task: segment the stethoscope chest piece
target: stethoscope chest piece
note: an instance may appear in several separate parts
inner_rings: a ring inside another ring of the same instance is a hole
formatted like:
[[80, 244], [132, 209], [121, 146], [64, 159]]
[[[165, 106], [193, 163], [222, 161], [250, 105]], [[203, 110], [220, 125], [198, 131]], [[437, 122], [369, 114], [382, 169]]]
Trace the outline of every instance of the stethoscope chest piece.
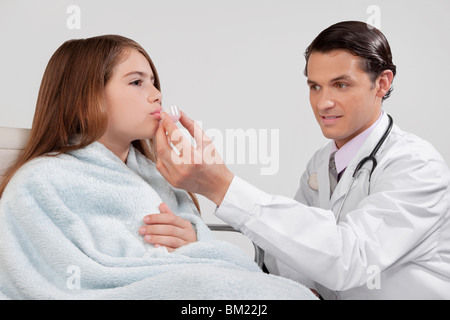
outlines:
[[316, 172], [314, 172], [309, 176], [308, 183], [309, 186], [312, 190], [317, 191], [319, 190], [318, 176]]

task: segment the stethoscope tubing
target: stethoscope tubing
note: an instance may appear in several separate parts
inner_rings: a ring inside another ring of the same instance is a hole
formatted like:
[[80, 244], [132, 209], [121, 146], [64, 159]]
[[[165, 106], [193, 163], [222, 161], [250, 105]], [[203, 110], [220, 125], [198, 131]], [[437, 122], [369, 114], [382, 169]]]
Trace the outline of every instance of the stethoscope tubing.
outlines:
[[376, 145], [370, 154], [370, 155], [364, 158], [359, 162], [354, 171], [350, 182], [344, 197], [343, 201], [342, 201], [336, 216], [336, 223], [338, 223], [343, 206], [348, 196], [350, 190], [353, 184], [356, 179], [356, 175], [367, 161], [372, 161], [372, 168], [369, 177], [369, 182], [373, 172], [377, 166], [378, 163], [375, 157], [381, 147], [386, 140], [390, 133], [393, 127], [393, 119], [388, 113], [389, 123], [388, 127], [385, 132]]

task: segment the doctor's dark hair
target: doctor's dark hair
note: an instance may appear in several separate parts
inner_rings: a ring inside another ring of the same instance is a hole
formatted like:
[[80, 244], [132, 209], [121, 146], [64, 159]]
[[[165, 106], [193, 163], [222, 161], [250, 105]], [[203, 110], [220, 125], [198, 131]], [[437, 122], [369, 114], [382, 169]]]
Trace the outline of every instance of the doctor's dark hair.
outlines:
[[[329, 27], [321, 32], [306, 49], [304, 54], [306, 61], [306, 65], [304, 71], [305, 76], [307, 76], [308, 61], [310, 56], [313, 52], [327, 53], [336, 50], [346, 50], [361, 58], [362, 64], [362, 70], [368, 73], [373, 84], [378, 77], [386, 70], [391, 70], [395, 78], [396, 73], [396, 67], [392, 61], [392, 55], [389, 43], [383, 33], [374, 27], [363, 22], [355, 21], [340, 22]], [[392, 86], [383, 98], [383, 101], [391, 95], [393, 88]]]

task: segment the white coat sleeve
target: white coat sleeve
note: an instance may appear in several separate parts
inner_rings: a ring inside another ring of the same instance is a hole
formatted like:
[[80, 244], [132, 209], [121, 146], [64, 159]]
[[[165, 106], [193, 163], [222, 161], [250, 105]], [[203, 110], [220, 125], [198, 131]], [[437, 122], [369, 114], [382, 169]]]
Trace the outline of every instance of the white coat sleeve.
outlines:
[[[348, 214], [345, 220], [337, 225], [332, 211], [304, 205], [287, 197], [270, 195], [249, 184], [238, 177], [234, 178], [222, 203], [216, 212], [217, 216], [243, 233], [260, 247], [298, 272], [332, 290], [342, 291], [364, 285], [372, 274], [367, 271], [370, 266], [377, 266], [381, 271], [408, 261], [418, 261], [422, 259], [430, 259], [430, 255], [436, 254], [437, 239], [442, 222], [449, 211], [448, 169], [440, 163], [431, 165], [429, 161], [413, 160], [409, 157], [407, 167], [404, 161], [394, 161], [379, 171], [385, 178], [373, 176], [373, 180], [378, 180], [370, 195], [358, 204], [353, 211]], [[436, 173], [444, 172], [438, 179]]]
[[[313, 209], [287, 197], [270, 195], [248, 183], [239, 177], [235, 176], [223, 201], [216, 211], [216, 216], [243, 233], [251, 240], [278, 260], [282, 261], [300, 274], [311, 274], [312, 271], [316, 271], [316, 264], [321, 259], [325, 259], [326, 255], [319, 252], [327, 245], [326, 240], [320, 245], [321, 240], [320, 236], [323, 232], [336, 234], [336, 225], [332, 211], [317, 208]], [[313, 283], [308, 276], [303, 283], [307, 286], [314, 288]], [[324, 258], [319, 258], [320, 254]]]

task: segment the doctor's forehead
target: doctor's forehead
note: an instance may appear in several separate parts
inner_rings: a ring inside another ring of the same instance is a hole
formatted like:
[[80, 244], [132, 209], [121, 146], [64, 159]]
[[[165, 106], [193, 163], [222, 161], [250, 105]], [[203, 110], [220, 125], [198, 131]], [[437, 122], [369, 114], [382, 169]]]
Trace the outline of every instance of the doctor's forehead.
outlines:
[[335, 50], [328, 52], [314, 52], [309, 56], [307, 68], [308, 82], [325, 82], [343, 78], [351, 78], [365, 73], [362, 68], [362, 59], [359, 57], [346, 50]]

